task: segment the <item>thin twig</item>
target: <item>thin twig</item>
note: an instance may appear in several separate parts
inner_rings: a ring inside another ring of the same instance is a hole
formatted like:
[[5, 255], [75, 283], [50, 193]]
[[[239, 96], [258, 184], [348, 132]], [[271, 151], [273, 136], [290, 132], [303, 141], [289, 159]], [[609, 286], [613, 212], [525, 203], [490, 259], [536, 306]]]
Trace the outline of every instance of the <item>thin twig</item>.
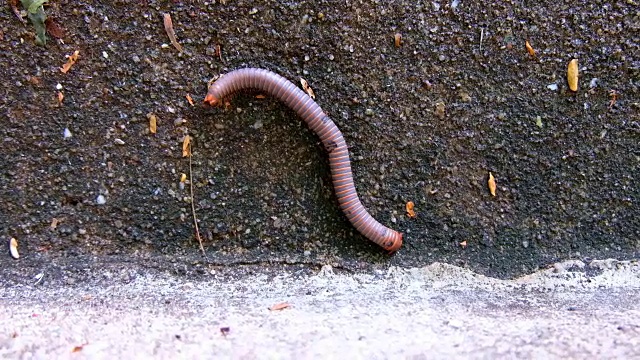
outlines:
[[193, 185], [192, 172], [192, 162], [191, 158], [192, 158], [191, 144], [189, 144], [189, 175], [191, 202], [191, 206], [194, 224], [196, 238], [199, 243], [200, 249], [205, 257], [207, 258], [203, 245], [202, 239], [199, 232], [199, 229], [195, 210]]

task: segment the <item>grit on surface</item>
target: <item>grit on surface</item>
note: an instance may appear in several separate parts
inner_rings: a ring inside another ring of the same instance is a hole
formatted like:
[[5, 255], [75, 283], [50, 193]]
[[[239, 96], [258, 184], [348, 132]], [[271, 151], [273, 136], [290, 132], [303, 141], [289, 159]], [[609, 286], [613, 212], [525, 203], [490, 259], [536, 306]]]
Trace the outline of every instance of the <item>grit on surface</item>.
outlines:
[[[230, 278], [213, 274], [206, 280], [195, 281], [133, 267], [104, 267], [97, 278], [70, 286], [62, 286], [53, 279], [3, 287], [0, 294], [0, 357], [27, 359], [129, 358], [338, 359], [448, 359], [455, 358], [478, 359], [512, 358], [523, 359], [612, 358], [637, 358], [640, 354], [640, 307], [637, 300], [640, 295], [640, 267], [635, 263], [606, 260], [587, 264], [577, 261], [558, 263], [552, 269], [510, 280], [489, 278], [458, 267], [436, 263], [427, 267], [410, 269], [390, 268], [387, 272], [340, 274], [327, 265], [311, 276], [282, 271], [277, 275], [256, 275]], [[285, 302], [290, 306], [281, 310], [268, 310], [272, 306]], [[120, 275], [132, 269], [138, 272], [134, 277]]]

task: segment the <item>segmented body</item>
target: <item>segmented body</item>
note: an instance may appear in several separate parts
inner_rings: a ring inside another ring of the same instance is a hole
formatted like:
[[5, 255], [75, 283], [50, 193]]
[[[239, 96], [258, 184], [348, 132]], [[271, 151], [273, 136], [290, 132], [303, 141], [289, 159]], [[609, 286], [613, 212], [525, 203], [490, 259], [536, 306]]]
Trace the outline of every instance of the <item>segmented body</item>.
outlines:
[[214, 82], [209, 88], [205, 102], [213, 106], [221, 105], [223, 100], [242, 90], [252, 89], [264, 92], [280, 100], [297, 113], [320, 138], [329, 155], [331, 173], [335, 193], [340, 207], [348, 219], [359, 232], [372, 241], [385, 249], [393, 252], [399, 249], [402, 243], [402, 234], [381, 224], [371, 216], [362, 204], [358, 197], [354, 183], [347, 146], [341, 132], [315, 101], [299, 88], [287, 79], [268, 70], [253, 68], [246, 68], [232, 71]]

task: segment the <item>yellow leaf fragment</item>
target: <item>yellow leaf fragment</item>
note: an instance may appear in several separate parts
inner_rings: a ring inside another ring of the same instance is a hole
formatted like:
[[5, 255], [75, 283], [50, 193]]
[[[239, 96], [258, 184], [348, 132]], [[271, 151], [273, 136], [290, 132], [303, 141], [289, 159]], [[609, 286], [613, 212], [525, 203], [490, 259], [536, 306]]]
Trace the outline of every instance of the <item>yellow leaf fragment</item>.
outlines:
[[577, 59], [573, 59], [569, 62], [567, 72], [567, 79], [570, 90], [571, 90], [575, 92], [578, 90], [578, 61]]
[[179, 52], [183, 52], [183, 50], [182, 46], [178, 43], [173, 26], [171, 16], [169, 13], [165, 13], [164, 15], [163, 13], [164, 27], [166, 32], [172, 44]]
[[61, 72], [66, 74], [76, 62], [78, 59], [79, 55], [79, 51], [77, 50], [71, 55], [67, 55], [67, 61], [60, 69]]
[[186, 182], [187, 176], [185, 173], [182, 173], [180, 178], [180, 182], [182, 183]]
[[315, 99], [315, 95], [312, 89], [306, 80], [302, 78], [300, 78], [300, 80], [303, 90], [313, 99]]
[[535, 57], [535, 51], [527, 39], [525, 42], [525, 46], [530, 56]]
[[157, 117], [155, 114], [149, 113], [147, 116], [149, 120], [149, 127], [150, 133], [155, 134], [156, 134], [157, 130]]
[[402, 44], [402, 37], [401, 33], [396, 33], [394, 36], [394, 43], [396, 48], [399, 48]]
[[411, 201], [410, 201], [406, 203], [406, 208], [407, 216], [410, 218], [415, 218], [416, 216], [416, 214], [414, 210], [414, 203]]
[[188, 92], [186, 95], [187, 102], [188, 101], [191, 106], [194, 106], [194, 102], [192, 98]]
[[183, 142], [182, 151], [182, 155], [183, 157], [187, 157], [191, 156], [191, 145], [190, 147], [191, 141], [191, 137], [188, 135], [187, 134], [184, 138]]
[[16, 239], [15, 238], [11, 238], [10, 241], [10, 251], [11, 255], [14, 259], [18, 259], [19, 258], [18, 247], [18, 243]]
[[57, 95], [58, 103], [61, 104], [62, 104], [62, 103], [64, 99], [64, 94], [60, 91], [58, 91]]
[[490, 172], [489, 171], [488, 186], [489, 190], [492, 196], [496, 196], [496, 182], [494, 177], [492, 173]]

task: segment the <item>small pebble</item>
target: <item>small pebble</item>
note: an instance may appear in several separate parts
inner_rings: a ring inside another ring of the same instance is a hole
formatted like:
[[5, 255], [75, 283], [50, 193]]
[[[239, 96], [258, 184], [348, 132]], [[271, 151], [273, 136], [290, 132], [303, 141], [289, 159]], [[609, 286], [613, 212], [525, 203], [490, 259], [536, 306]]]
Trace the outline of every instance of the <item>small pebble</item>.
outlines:
[[554, 83], [555, 84], [551, 84], [547, 85], [547, 88], [552, 91], [556, 91], [558, 89], [558, 85]]
[[68, 128], [65, 128], [64, 131], [63, 135], [64, 139], [67, 139], [72, 137], [72, 133], [71, 132]]
[[118, 138], [117, 138], [113, 141], [118, 145], [124, 145], [125, 143], [124, 141]]
[[106, 198], [102, 195], [98, 195], [98, 197], [96, 199], [96, 203], [99, 205], [104, 205], [106, 202]]

